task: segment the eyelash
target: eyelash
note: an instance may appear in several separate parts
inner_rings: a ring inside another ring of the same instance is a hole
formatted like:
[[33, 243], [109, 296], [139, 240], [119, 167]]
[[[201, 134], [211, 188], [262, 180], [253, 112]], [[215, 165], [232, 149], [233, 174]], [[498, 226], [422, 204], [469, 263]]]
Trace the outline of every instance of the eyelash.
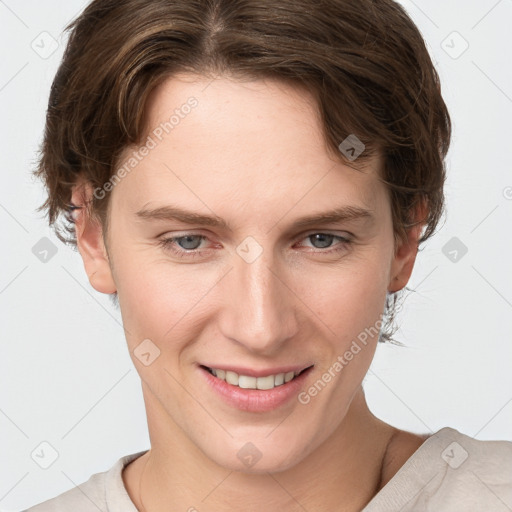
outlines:
[[[175, 255], [181, 258], [194, 258], [200, 256], [204, 251], [208, 251], [208, 249], [204, 250], [196, 249], [187, 250], [183, 249], [176, 249], [175, 242], [178, 240], [188, 237], [199, 237], [203, 239], [207, 239], [206, 235], [200, 235], [193, 233], [188, 233], [175, 237], [162, 238], [158, 241], [158, 245], [171, 252]], [[303, 240], [319, 234], [323, 235], [332, 236], [340, 240], [340, 243], [336, 244], [334, 249], [330, 248], [326, 250], [319, 249], [307, 252], [318, 254], [329, 254], [339, 252], [346, 249], [353, 241], [349, 239], [332, 233], [322, 232], [312, 232], [302, 237], [304, 238], [300, 239]]]

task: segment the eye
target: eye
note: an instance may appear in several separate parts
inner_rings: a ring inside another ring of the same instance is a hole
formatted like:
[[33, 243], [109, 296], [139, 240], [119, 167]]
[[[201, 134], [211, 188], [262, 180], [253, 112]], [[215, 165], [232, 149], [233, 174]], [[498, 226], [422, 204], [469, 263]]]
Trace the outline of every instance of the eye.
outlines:
[[182, 248], [186, 250], [196, 250], [199, 246], [204, 236], [188, 234], [188, 235], [177, 237], [173, 240], [177, 241], [178, 245]]
[[[309, 240], [313, 244], [313, 248], [321, 250], [313, 251], [312, 252], [324, 253], [328, 253], [346, 250], [347, 246], [351, 243], [351, 240], [345, 237], [328, 233], [318, 232], [309, 234], [302, 240]], [[333, 242], [336, 238], [340, 241], [334, 245], [334, 249], [331, 249]], [[328, 250], [322, 250], [324, 249], [330, 249]]]
[[198, 255], [203, 251], [198, 251], [198, 248], [202, 241], [207, 239], [207, 236], [189, 233], [181, 236], [165, 238], [159, 239], [159, 245], [165, 249], [180, 257], [193, 257]]
[[[175, 255], [181, 258], [192, 258], [201, 256], [210, 251], [208, 248], [200, 248], [203, 241], [209, 240], [205, 235], [199, 235], [192, 233], [185, 233], [184, 235], [163, 238], [158, 241], [158, 245]], [[333, 234], [320, 232], [315, 232], [302, 237], [301, 240], [308, 240], [313, 244], [312, 248], [316, 250], [306, 252], [322, 254], [327, 254], [346, 251], [351, 240], [345, 237]], [[335, 239], [340, 240], [333, 245]]]

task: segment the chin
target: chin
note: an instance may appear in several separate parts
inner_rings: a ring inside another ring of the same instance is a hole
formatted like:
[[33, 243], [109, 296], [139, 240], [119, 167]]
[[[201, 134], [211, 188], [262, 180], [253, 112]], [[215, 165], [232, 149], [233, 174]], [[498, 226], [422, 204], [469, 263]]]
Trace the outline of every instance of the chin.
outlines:
[[[238, 443], [234, 447], [230, 446], [222, 450], [222, 453], [205, 452], [208, 457], [217, 464], [231, 471], [249, 474], [257, 474], [278, 473], [294, 467], [304, 459], [307, 455], [306, 447], [295, 448], [292, 452], [289, 444], [284, 448], [281, 446], [275, 446], [267, 440], [256, 441], [255, 439], [254, 443], [249, 441]], [[228, 455], [234, 453], [234, 457]], [[264, 443], [265, 447], [261, 447]]]

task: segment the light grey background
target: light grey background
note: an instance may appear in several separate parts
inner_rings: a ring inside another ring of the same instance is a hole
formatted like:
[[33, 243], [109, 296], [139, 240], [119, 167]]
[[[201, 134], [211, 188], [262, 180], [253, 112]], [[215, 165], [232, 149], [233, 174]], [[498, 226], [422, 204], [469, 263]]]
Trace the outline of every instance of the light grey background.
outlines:
[[[30, 177], [41, 138], [49, 89], [63, 50], [62, 29], [88, 2], [75, 1], [0, 0], [0, 55], [1, 161], [0, 218], [2, 238], [0, 292], [2, 340], [0, 414], [0, 509], [6, 511], [17, 511], [54, 496], [111, 467], [120, 456], [150, 448], [139, 379], [127, 352], [119, 315], [107, 297], [95, 292], [89, 284], [79, 255], [59, 242], [35, 209], [45, 200], [42, 186]], [[409, 286], [417, 291], [407, 297], [398, 336], [409, 347], [380, 346], [364, 385], [371, 408], [377, 416], [397, 427], [419, 433], [434, 432], [447, 425], [478, 439], [512, 439], [512, 163], [510, 118], [512, 114], [512, 72], [510, 63], [512, 0], [454, 0], [450, 1], [404, 0], [402, 2], [423, 33], [441, 77], [444, 96], [453, 118], [454, 136], [448, 160], [447, 205], [446, 223], [419, 255]], [[44, 264], [31, 250], [44, 237], [50, 238], [58, 252]], [[59, 456], [46, 470], [39, 466], [51, 463], [52, 449], [42, 442], [50, 443]], [[461, 242], [469, 249], [466, 255], [460, 251]]]

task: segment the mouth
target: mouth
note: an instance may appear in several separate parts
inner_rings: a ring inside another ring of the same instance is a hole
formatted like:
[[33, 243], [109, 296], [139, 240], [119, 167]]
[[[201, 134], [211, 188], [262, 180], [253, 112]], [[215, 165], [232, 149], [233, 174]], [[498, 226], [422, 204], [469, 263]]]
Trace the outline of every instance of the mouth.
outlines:
[[244, 389], [261, 390], [270, 390], [288, 383], [294, 380], [301, 375], [309, 371], [315, 365], [310, 365], [299, 370], [269, 374], [265, 376], [260, 376], [246, 375], [230, 370], [209, 367], [204, 365], [199, 366], [218, 379], [223, 381], [232, 386]]

